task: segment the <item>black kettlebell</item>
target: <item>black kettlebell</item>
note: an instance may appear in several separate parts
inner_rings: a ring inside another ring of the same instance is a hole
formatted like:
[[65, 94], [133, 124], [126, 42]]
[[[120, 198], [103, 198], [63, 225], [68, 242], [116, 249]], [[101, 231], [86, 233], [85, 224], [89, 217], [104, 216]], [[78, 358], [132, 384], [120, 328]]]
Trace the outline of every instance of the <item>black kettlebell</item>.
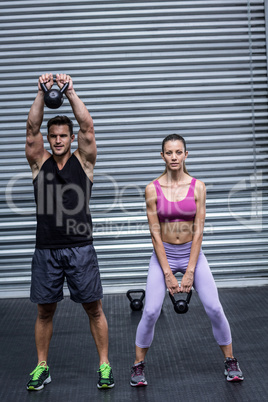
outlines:
[[186, 300], [182, 299], [176, 301], [174, 296], [169, 292], [169, 295], [172, 302], [173, 303], [175, 312], [179, 314], [183, 314], [187, 312], [189, 307], [190, 300], [192, 295], [192, 290], [190, 290], [190, 291], [187, 295], [187, 296]]
[[[49, 91], [48, 89], [44, 83], [40, 83], [41, 87], [45, 94], [44, 97], [44, 101], [47, 107], [51, 109], [56, 109], [60, 107], [63, 103], [63, 95], [69, 85], [68, 81], [60, 90], [51, 88]], [[54, 83], [56, 82], [55, 78], [54, 80], [53, 79]]]
[[[145, 291], [142, 289], [139, 289], [135, 290], [128, 290], [126, 294], [128, 298], [130, 301], [130, 306], [133, 311], [140, 311], [143, 307], [143, 302], [142, 302], [145, 296]], [[141, 295], [139, 299], [138, 298], [134, 299], [131, 296], [132, 293], [141, 293]]]

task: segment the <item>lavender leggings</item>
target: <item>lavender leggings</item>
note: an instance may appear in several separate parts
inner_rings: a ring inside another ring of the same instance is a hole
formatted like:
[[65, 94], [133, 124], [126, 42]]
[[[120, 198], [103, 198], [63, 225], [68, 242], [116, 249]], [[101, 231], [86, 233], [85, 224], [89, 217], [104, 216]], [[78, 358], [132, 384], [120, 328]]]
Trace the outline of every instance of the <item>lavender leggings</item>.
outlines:
[[[194, 287], [198, 294], [207, 314], [211, 321], [213, 333], [217, 343], [220, 345], [229, 345], [232, 341], [229, 324], [225, 315], [218, 296], [218, 292], [206, 258], [201, 249], [196, 267], [194, 277]], [[154, 250], [150, 262], [146, 290], [146, 297], [144, 309], [142, 317], [137, 329], [136, 340], [136, 345], [141, 348], [149, 348], [153, 340], [155, 324], [160, 314], [166, 291], [166, 286], [163, 273]], [[168, 261], [171, 269], [174, 274], [177, 272], [185, 273], [189, 260], [192, 242], [189, 242], [184, 244], [178, 245], [163, 243], [164, 245]]]

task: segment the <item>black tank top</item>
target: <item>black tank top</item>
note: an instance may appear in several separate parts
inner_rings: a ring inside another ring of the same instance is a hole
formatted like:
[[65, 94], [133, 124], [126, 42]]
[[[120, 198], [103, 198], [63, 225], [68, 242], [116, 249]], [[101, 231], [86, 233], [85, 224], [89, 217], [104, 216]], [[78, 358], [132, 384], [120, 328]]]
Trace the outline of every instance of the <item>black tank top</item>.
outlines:
[[37, 219], [36, 248], [63, 248], [81, 246], [91, 244], [93, 240], [92, 235], [92, 221], [89, 206], [91, 191], [93, 183], [88, 178], [76, 156], [72, 155], [61, 170], [59, 170], [56, 162], [52, 156], [45, 162], [37, 176], [33, 181], [35, 199], [37, 206], [36, 215]]

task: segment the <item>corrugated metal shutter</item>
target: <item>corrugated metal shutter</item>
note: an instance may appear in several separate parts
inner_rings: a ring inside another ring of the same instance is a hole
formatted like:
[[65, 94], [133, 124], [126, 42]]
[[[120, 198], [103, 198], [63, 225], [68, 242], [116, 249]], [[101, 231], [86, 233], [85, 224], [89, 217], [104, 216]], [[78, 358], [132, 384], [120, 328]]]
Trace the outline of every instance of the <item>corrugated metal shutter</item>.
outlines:
[[[162, 140], [167, 134], [178, 132], [186, 138], [189, 150], [188, 169], [192, 175], [204, 181], [208, 190], [206, 227], [203, 246], [218, 286], [267, 283], [267, 88], [267, 74], [264, 8], [263, 1], [109, 1], [48, 1], [39, 3], [29, 0], [1, 1], [0, 64], [0, 101], [1, 155], [0, 164], [1, 196], [0, 296], [22, 296], [28, 294], [30, 281], [30, 264], [34, 246], [35, 230], [34, 203], [30, 172], [24, 155], [25, 127], [28, 112], [35, 96], [38, 76], [43, 72], [68, 72], [73, 78], [76, 90], [86, 104], [94, 119], [98, 148], [98, 156], [91, 208], [95, 227], [95, 240], [105, 292], [118, 292], [145, 284], [149, 259], [152, 249], [147, 223], [143, 194], [145, 186], [162, 172], [163, 168], [159, 154]], [[59, 113], [73, 115], [66, 100]], [[56, 113], [47, 109], [42, 131], [46, 132], [46, 121]]]

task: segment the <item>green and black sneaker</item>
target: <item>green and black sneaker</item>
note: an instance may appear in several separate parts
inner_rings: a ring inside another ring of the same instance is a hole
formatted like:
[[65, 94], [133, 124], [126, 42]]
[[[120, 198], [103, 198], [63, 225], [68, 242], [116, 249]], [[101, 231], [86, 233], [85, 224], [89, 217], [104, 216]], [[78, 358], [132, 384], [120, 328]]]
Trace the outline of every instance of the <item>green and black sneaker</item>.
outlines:
[[100, 367], [98, 371], [99, 375], [99, 382], [98, 380], [97, 386], [99, 389], [112, 388], [114, 387], [114, 381], [113, 377], [112, 370], [109, 364], [103, 363]]
[[51, 377], [49, 371], [49, 366], [45, 367], [46, 363], [45, 361], [41, 361], [37, 366], [30, 374], [31, 378], [27, 385], [27, 390], [39, 391], [39, 390], [43, 389], [45, 385], [51, 382]]

